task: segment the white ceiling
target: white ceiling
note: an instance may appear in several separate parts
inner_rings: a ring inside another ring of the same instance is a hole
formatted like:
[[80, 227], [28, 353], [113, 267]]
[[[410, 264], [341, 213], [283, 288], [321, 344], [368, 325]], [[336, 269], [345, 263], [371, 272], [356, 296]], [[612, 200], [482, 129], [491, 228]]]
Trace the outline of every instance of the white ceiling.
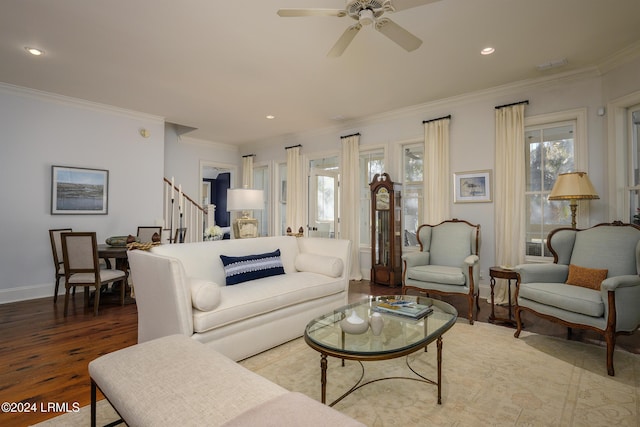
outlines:
[[[601, 67], [623, 50], [634, 56], [640, 51], [640, 0], [444, 0], [386, 15], [424, 41], [420, 48], [409, 54], [373, 28], [365, 26], [340, 58], [326, 58], [326, 54], [346, 28], [356, 22], [349, 18], [323, 17], [281, 18], [275, 12], [280, 8], [344, 8], [344, 0], [108, 0], [3, 0], [0, 5], [0, 81], [160, 116], [170, 122], [197, 128], [190, 136], [222, 143], [239, 144], [315, 129], [336, 126], [355, 119], [504, 84], [587, 67]], [[565, 57], [568, 65], [541, 73], [535, 66]], [[35, 58], [25, 53], [25, 45], [45, 49], [45, 56]], [[497, 50], [492, 56], [480, 56], [480, 50], [489, 45]], [[264, 119], [268, 113], [277, 116], [274, 120]], [[397, 4], [413, 0], [393, 0]]]

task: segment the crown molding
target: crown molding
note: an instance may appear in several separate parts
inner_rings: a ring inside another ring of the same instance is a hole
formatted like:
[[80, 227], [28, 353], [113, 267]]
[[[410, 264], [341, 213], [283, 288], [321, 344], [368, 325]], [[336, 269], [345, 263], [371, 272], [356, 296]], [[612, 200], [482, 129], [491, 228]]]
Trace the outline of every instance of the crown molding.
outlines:
[[603, 74], [605, 74], [639, 57], [640, 57], [640, 40], [611, 55], [606, 58], [598, 64], [599, 71]]
[[13, 85], [6, 83], [0, 82], [0, 91], [8, 94], [21, 96], [39, 100], [73, 107], [77, 107], [103, 113], [107, 113], [142, 120], [164, 123], [165, 119], [162, 117], [127, 109], [71, 97], [24, 87]]
[[179, 135], [178, 136], [177, 140], [179, 144], [185, 144], [198, 146], [202, 147], [213, 148], [220, 150], [224, 150], [229, 152], [240, 153], [240, 147], [236, 145], [227, 144], [206, 140], [185, 136]]

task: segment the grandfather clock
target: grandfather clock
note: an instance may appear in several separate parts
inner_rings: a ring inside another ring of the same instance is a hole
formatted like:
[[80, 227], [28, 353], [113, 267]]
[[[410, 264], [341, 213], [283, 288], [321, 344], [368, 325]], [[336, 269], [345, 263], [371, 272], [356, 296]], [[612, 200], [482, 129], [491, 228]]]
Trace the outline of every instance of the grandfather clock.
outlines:
[[401, 184], [392, 182], [388, 174], [384, 173], [375, 175], [370, 185], [371, 197], [371, 254], [372, 258], [371, 277], [371, 282], [375, 284], [383, 284], [389, 286], [396, 286], [401, 284], [402, 265], [401, 260], [402, 238], [401, 215]]

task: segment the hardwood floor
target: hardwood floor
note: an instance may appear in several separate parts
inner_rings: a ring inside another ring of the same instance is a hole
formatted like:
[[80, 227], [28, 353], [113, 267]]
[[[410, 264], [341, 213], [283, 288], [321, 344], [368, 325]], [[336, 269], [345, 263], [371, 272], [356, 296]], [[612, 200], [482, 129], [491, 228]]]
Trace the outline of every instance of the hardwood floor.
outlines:
[[[117, 296], [101, 297], [99, 316], [95, 316], [83, 306], [83, 296], [80, 291], [71, 302], [67, 319], [63, 315], [64, 298], [60, 298], [55, 306], [50, 298], [0, 305], [0, 332], [3, 340], [0, 346], [0, 402], [13, 402], [30, 405], [35, 411], [27, 413], [0, 413], [0, 426], [27, 426], [61, 414], [49, 408], [49, 404], [66, 404], [72, 409], [75, 402], [81, 407], [90, 404], [90, 383], [87, 366], [90, 361], [101, 355], [135, 344], [137, 340], [137, 315], [135, 303], [131, 300], [124, 307], [120, 306]], [[398, 293], [400, 289], [372, 285], [367, 281], [351, 282], [349, 300], [355, 301], [367, 295], [381, 295]], [[525, 316], [526, 330], [537, 333], [566, 338], [566, 328], [531, 316]], [[630, 336], [619, 336], [617, 343], [618, 347], [640, 355], [640, 332]], [[575, 330], [571, 339], [604, 345], [599, 336], [593, 332]], [[477, 321], [487, 322], [491, 310], [489, 305], [483, 299]], [[442, 298], [456, 307], [460, 313], [466, 312], [464, 299], [459, 297]], [[496, 315], [506, 317], [506, 307], [496, 307]]]

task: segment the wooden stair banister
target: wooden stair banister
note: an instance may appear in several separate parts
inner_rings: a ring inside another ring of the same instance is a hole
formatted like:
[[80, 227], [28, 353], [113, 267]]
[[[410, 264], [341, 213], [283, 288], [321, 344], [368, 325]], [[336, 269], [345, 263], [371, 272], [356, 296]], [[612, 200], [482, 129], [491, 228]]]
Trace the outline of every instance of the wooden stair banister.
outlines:
[[[169, 238], [171, 242], [177, 228], [186, 228], [185, 243], [192, 242], [198, 242], [203, 240], [205, 218], [207, 213], [205, 208], [201, 206], [193, 199], [183, 192], [184, 202], [182, 220], [182, 224], [180, 224], [179, 203], [176, 196], [172, 204], [171, 197], [171, 192], [172, 186], [175, 193], [178, 193], [179, 189], [175, 187], [170, 180], [164, 177], [164, 202], [163, 217], [166, 230], [170, 228]], [[163, 243], [169, 243], [164, 240]]]

